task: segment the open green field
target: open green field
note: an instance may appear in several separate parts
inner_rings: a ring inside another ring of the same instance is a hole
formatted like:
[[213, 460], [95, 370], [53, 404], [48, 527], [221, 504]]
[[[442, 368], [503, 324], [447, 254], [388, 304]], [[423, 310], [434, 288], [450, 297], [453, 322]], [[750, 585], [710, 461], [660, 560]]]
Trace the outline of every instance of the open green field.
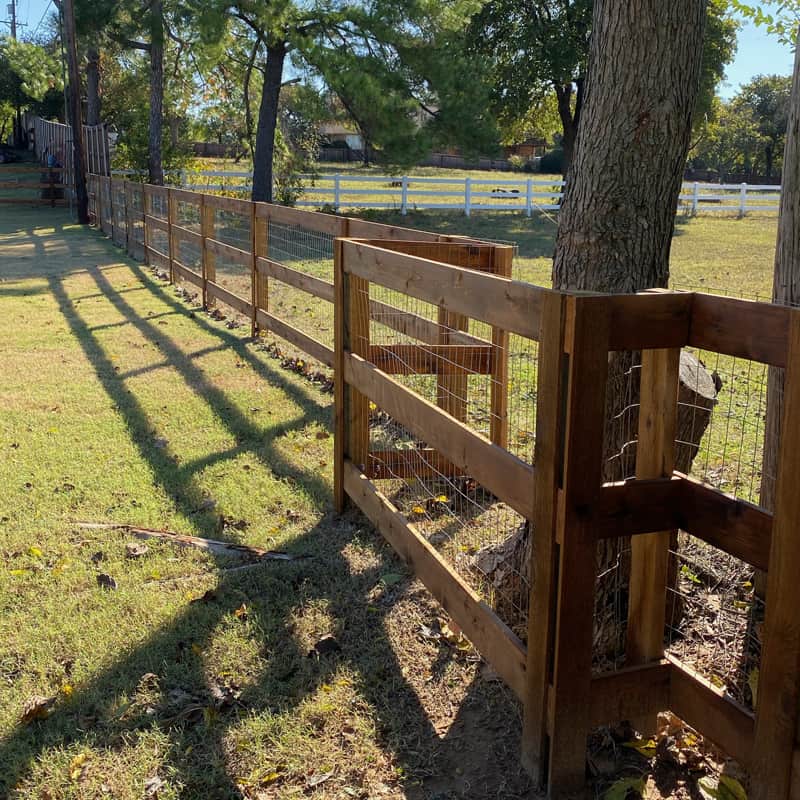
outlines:
[[[281, 365], [240, 329], [214, 321], [94, 232], [80, 231], [59, 211], [10, 210], [0, 218], [0, 609], [0, 797], [19, 798], [358, 798], [519, 798], [531, 796], [518, 762], [519, 710], [508, 694], [480, 665], [474, 654], [434, 636], [444, 613], [404, 571], [370, 527], [355, 513], [338, 519], [331, 513], [331, 395]], [[776, 222], [775, 218], [681, 220], [673, 247], [673, 282], [680, 287], [710, 287], [748, 296], [769, 294]], [[500, 214], [475, 216], [421, 214], [371, 217], [416, 227], [519, 243], [516, 277], [547, 283], [555, 228], [553, 220]], [[76, 522], [126, 523], [275, 549], [306, 558], [251, 564], [154, 540], [141, 542], [119, 530], [83, 530]], [[331, 325], [322, 303], [299, 305], [285, 298], [281, 313], [323, 336]], [[319, 656], [314, 646], [331, 633], [341, 649]], [[148, 551], [130, 558], [127, 545], [136, 543]]]

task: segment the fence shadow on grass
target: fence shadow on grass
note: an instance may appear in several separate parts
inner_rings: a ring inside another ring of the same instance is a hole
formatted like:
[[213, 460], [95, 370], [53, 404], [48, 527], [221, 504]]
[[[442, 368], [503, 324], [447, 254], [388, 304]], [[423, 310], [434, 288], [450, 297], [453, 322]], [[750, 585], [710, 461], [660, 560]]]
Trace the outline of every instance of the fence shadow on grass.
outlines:
[[[330, 680], [341, 663], [357, 672], [357, 688], [377, 718], [380, 744], [413, 780], [402, 792], [408, 798], [511, 798], [527, 796], [527, 783], [518, 766], [518, 709], [505, 689], [476, 680], [471, 686], [447, 735], [441, 738], [401, 665], [387, 620], [395, 598], [376, 604], [367, 597], [385, 572], [398, 569], [386, 550], [382, 550], [370, 568], [354, 572], [344, 552], [356, 530], [367, 525], [353, 512], [339, 519], [327, 513], [319, 524], [291, 543], [292, 551], [312, 554], [313, 558], [287, 563], [269, 562], [244, 571], [225, 571], [225, 561], [211, 557], [210, 565], [220, 569], [217, 587], [208, 600], [187, 604], [176, 617], [81, 686], [46, 719], [18, 727], [0, 745], [0, 795], [13, 797], [13, 787], [23, 780], [31, 764], [51, 747], [80, 744], [117, 752], [138, 734], [156, 727], [169, 738], [169, 750], [163, 762], [182, 798], [238, 798], [244, 795], [226, 761], [232, 745], [225, 737], [253, 713], [289, 714]], [[306, 486], [320, 511], [330, 507], [330, 486], [318, 475], [286, 460], [274, 446], [281, 435], [315, 421], [327, 424], [328, 412], [319, 405], [313, 390], [299, 387], [273, 366], [259, 359], [243, 339], [197, 315], [195, 323], [246, 362], [302, 409], [299, 417], [286, 424], [263, 429], [244, 417], [227, 396], [155, 322], [141, 316], [98, 266], [89, 271], [106, 301], [149, 342], [157, 343], [163, 359], [217, 416], [237, 442], [235, 447], [179, 466], [150, 442], [151, 419], [106, 354], [94, 328], [85, 321], [59, 275], [47, 279], [61, 312], [153, 474], [154, 482], [166, 491], [179, 511], [195, 512], [203, 495], [195, 477], [201, 469], [245, 451], [262, 460], [277, 476]], [[220, 625], [232, 624], [244, 597], [247, 603], [250, 626], [267, 666], [244, 690], [236, 705], [213, 715], [203, 715], [202, 707], [213, 707], [212, 686], [203, 667], [203, 654]], [[313, 600], [325, 600], [337, 626], [342, 652], [317, 660], [301, 650], [291, 619]], [[149, 691], [156, 694], [153, 713], [142, 704], [117, 717], [110, 713], [115, 697], [136, 697], [148, 672], [157, 676]], [[190, 310], [134, 266], [132, 270], [173, 314], [189, 315]], [[171, 703], [176, 689], [190, 695], [202, 709], [181, 717]], [[219, 536], [215, 515], [195, 515], [199, 532]], [[436, 655], [440, 663], [451, 655], [443, 644]], [[405, 583], [394, 590], [399, 595], [409, 587]], [[354, 766], [337, 764], [341, 774]], [[273, 789], [281, 796], [281, 776]]]

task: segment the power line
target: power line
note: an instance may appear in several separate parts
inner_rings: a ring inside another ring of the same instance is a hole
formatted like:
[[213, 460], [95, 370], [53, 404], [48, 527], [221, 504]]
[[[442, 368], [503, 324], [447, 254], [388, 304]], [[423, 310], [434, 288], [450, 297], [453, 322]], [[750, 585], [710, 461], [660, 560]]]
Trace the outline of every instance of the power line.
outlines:
[[49, 0], [34, 30], [32, 35], [35, 37], [47, 14], [54, 0]]

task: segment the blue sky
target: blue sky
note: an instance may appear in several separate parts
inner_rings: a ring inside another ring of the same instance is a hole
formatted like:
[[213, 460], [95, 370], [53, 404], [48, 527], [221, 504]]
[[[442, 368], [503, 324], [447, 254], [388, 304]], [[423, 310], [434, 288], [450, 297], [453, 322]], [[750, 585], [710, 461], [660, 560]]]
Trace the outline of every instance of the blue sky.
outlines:
[[[777, 39], [751, 24], [745, 24], [739, 34], [738, 50], [735, 60], [727, 67], [727, 80], [719, 89], [719, 93], [725, 98], [731, 97], [742, 83], [745, 83], [757, 74], [791, 74], [793, 57], [789, 47], [780, 44]], [[21, 30], [27, 33], [33, 32], [47, 8], [50, 13], [53, 7], [49, 0], [17, 0], [18, 20], [25, 25]], [[8, 0], [0, 0], [0, 8], [4, 12]]]

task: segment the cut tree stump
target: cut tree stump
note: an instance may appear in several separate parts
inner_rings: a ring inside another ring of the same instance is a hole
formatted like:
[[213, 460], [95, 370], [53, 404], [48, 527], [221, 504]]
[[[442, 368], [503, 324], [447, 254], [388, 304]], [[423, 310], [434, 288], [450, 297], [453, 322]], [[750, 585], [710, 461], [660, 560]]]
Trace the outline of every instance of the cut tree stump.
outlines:
[[[529, 589], [532, 539], [527, 521], [500, 543], [494, 543], [481, 548], [472, 559], [472, 567], [487, 580], [495, 595], [494, 607], [501, 618], [524, 639], [527, 631], [527, 606]], [[718, 375], [710, 373], [693, 353], [685, 350], [681, 352], [675, 463], [676, 470], [688, 474], [710, 420], [722, 382]], [[598, 565], [618, 563], [618, 568], [599, 579], [595, 612], [595, 654], [608, 654], [624, 651], [619, 640], [627, 610], [627, 584], [629, 539], [605, 539], [598, 553]], [[635, 441], [618, 441], [607, 451], [619, 453], [627, 464], [614, 463], [614, 472], [622, 469], [624, 474], [632, 474], [635, 464]], [[624, 369], [624, 375], [631, 384], [618, 396], [625, 397], [638, 396], [638, 370]], [[677, 566], [674, 557], [670, 561], [669, 586], [676, 586]], [[674, 622], [680, 611], [670, 601], [666, 618]], [[638, 420], [634, 417], [627, 428], [636, 432]], [[677, 549], [677, 533], [671, 547]], [[606, 475], [606, 480], [615, 480], [617, 476]]]

